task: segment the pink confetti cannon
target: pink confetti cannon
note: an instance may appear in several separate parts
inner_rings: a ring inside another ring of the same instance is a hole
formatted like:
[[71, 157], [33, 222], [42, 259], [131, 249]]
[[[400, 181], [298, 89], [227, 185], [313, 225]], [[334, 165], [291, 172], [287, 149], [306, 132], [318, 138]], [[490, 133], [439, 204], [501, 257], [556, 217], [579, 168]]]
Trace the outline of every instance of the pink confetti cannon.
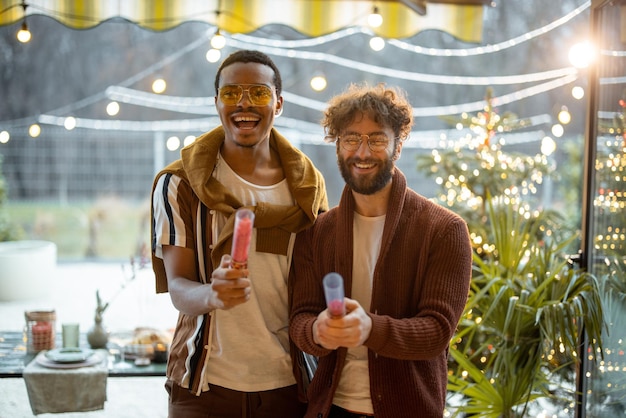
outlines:
[[237, 269], [243, 269], [247, 268], [248, 255], [255, 215], [250, 209], [238, 209], [235, 215], [235, 220], [233, 237], [231, 255], [231, 267]]
[[326, 274], [323, 280], [323, 284], [327, 307], [331, 317], [335, 318], [339, 318], [345, 315], [344, 290], [343, 278], [340, 274], [333, 272]]

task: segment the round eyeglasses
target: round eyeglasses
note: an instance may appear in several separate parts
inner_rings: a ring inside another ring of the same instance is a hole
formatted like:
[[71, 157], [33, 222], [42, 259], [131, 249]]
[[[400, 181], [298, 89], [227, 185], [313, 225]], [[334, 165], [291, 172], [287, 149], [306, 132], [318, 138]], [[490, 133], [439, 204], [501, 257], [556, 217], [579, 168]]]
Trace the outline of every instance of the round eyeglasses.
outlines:
[[351, 133], [337, 137], [341, 146], [347, 151], [353, 152], [359, 150], [364, 138], [366, 139], [369, 149], [373, 152], [380, 152], [386, 150], [389, 144], [390, 140], [384, 133], [375, 133], [370, 135], [364, 134]]
[[273, 92], [271, 87], [265, 85], [259, 84], [245, 85], [248, 88], [244, 88], [244, 85], [235, 84], [228, 85], [225, 85], [219, 88], [218, 95], [221, 101], [226, 105], [237, 105], [242, 100], [244, 92], [248, 92], [249, 101], [254, 106], [264, 106], [270, 104], [273, 98]]

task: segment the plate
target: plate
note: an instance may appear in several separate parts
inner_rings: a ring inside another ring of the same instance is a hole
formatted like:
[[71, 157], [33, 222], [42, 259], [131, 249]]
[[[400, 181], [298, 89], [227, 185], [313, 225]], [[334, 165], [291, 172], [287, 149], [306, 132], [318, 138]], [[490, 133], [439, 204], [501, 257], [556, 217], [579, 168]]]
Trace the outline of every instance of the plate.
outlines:
[[50, 350], [45, 353], [46, 358], [54, 362], [61, 363], [73, 363], [86, 361], [94, 352], [90, 349], [76, 348], [60, 348], [56, 349]]
[[62, 363], [50, 360], [44, 353], [40, 353], [34, 360], [40, 365], [47, 368], [58, 369], [74, 369], [91, 366], [94, 366], [103, 362], [104, 358], [100, 353], [96, 353], [93, 355], [89, 356], [86, 360], [82, 361], [67, 363]]

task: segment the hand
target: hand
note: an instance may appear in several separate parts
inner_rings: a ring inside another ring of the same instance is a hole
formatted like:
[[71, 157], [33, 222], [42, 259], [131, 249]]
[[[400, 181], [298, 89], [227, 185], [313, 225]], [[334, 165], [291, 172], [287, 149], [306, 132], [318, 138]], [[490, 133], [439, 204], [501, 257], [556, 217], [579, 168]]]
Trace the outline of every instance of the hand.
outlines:
[[340, 347], [352, 348], [362, 346], [369, 337], [371, 331], [372, 323], [371, 319], [356, 300], [345, 298], [346, 315], [340, 318], [333, 319], [330, 315], [327, 309], [321, 312], [313, 324], [313, 337], [315, 342], [325, 348], [334, 350]]
[[210, 285], [211, 289], [209, 299], [209, 305], [214, 309], [223, 309], [227, 310], [248, 301], [250, 297], [251, 289], [251, 281], [247, 278], [248, 274], [248, 269], [236, 269], [230, 268], [231, 255], [223, 255], [219, 267], [213, 271]]

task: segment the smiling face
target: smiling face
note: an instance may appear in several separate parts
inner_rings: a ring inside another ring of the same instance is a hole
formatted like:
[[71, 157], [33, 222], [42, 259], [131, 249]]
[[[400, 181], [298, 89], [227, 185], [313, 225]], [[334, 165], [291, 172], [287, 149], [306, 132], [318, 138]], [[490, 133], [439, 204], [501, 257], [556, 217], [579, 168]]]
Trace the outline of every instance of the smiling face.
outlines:
[[389, 143], [386, 149], [376, 152], [371, 151], [364, 137], [359, 148], [355, 151], [348, 151], [344, 149], [339, 138], [337, 143], [338, 165], [343, 178], [354, 192], [365, 195], [371, 195], [377, 193], [390, 183], [394, 167], [394, 161], [399, 157], [402, 145], [402, 141], [394, 140], [394, 134], [391, 128], [382, 126], [377, 123], [368, 115], [360, 115], [348, 126], [342, 130], [340, 136], [349, 133], [363, 134], [370, 135], [384, 133], [389, 139]]
[[270, 87], [272, 91], [272, 99], [267, 105], [255, 106], [250, 100], [250, 91], [245, 91], [239, 103], [232, 105], [226, 105], [216, 96], [215, 101], [217, 110], [225, 132], [225, 146], [232, 146], [252, 148], [268, 140], [275, 116], [282, 109], [283, 97], [277, 97], [275, 87], [273, 83], [274, 75], [272, 68], [263, 64], [251, 62], [246, 63], [236, 62], [222, 69], [219, 88], [226, 85], [242, 85], [244, 89], [248, 89], [250, 85], [264, 85]]

